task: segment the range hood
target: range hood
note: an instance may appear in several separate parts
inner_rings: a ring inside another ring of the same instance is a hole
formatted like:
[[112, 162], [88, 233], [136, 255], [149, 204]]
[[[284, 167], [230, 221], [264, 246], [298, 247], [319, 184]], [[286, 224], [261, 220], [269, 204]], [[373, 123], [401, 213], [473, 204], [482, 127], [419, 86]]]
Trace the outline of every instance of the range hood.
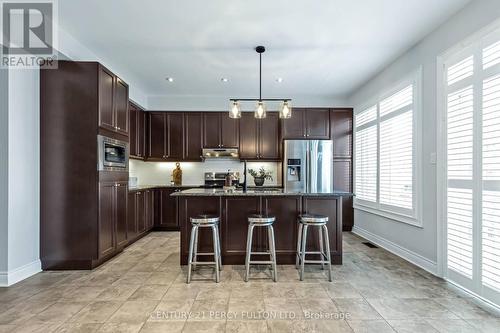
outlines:
[[203, 158], [206, 160], [239, 160], [239, 153], [238, 149], [234, 148], [204, 148], [202, 151]]

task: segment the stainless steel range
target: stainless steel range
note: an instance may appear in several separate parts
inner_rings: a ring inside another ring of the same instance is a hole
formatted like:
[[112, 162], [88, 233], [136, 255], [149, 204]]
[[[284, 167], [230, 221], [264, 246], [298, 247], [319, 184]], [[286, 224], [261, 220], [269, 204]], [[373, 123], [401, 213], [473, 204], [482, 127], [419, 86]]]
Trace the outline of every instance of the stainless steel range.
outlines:
[[[204, 187], [207, 188], [223, 188], [225, 181], [226, 176], [228, 172], [206, 172], [204, 178]], [[234, 186], [239, 184], [240, 180], [239, 179], [239, 172], [229, 172], [232, 176], [233, 182], [232, 180], [232, 185]]]

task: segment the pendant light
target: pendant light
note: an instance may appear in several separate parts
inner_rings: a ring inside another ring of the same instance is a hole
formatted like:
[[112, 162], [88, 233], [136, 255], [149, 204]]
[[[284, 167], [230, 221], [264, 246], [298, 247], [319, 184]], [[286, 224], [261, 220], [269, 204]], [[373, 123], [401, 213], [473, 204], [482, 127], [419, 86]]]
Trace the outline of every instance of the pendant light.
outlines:
[[262, 55], [265, 51], [265, 46], [258, 46], [254, 49], [259, 55], [259, 99], [251, 98], [234, 98], [230, 99], [230, 104], [229, 117], [234, 119], [241, 118], [241, 108], [240, 101], [256, 101], [254, 113], [254, 117], [258, 119], [262, 119], [266, 118], [267, 107], [264, 101], [281, 101], [279, 112], [279, 117], [283, 119], [291, 118], [291, 99], [262, 98]]

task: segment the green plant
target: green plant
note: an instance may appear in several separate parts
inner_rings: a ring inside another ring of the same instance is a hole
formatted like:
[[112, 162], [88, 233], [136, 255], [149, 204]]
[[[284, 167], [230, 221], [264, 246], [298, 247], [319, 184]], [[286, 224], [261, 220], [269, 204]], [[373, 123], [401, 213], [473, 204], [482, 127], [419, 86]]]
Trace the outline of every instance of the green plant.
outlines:
[[261, 167], [258, 171], [258, 172], [253, 169], [249, 169], [248, 171], [253, 178], [262, 178], [266, 180], [273, 180], [272, 173], [272, 171], [266, 171], [264, 167]]

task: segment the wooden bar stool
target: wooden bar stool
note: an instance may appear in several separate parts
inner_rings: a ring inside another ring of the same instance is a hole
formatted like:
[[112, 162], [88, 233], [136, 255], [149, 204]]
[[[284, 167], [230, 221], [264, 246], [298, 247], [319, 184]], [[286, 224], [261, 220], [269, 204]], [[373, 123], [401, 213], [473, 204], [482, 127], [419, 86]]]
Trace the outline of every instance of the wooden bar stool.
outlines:
[[[328, 270], [329, 281], [332, 282], [330, 247], [329, 242], [328, 229], [326, 225], [328, 221], [328, 217], [326, 216], [314, 214], [301, 214], [298, 219], [299, 225], [296, 260], [296, 268], [300, 267], [299, 276], [301, 281], [303, 281], [304, 269], [304, 265], [307, 263], [312, 263], [321, 264], [323, 269], [326, 263], [327, 264]], [[320, 251], [306, 251], [306, 245], [308, 227], [319, 227], [319, 239]], [[306, 260], [306, 254], [319, 254], [322, 258], [319, 260]]]
[[[274, 282], [277, 282], [277, 267], [276, 262], [275, 243], [273, 226], [272, 226], [276, 219], [274, 216], [263, 215], [259, 214], [253, 214], [248, 217], [248, 223], [249, 221], [247, 239], [246, 253], [245, 268], [246, 266], [245, 282], [248, 282], [251, 264], [268, 264], [272, 265], [273, 274], [273, 278]], [[253, 231], [255, 227], [267, 227], [268, 236], [269, 252], [252, 252]], [[270, 255], [270, 261], [252, 261], [250, 256], [255, 255]]]
[[[222, 269], [219, 233], [219, 227], [220, 217], [213, 215], [199, 215], [199, 216], [189, 218], [192, 226], [189, 249], [187, 283], [189, 284], [191, 280], [191, 276], [192, 268], [196, 268], [196, 265], [215, 265], [215, 279], [217, 283], [220, 281], [220, 270]], [[205, 228], [212, 228], [213, 242], [213, 252], [209, 253], [198, 253], [198, 246], [199, 228]], [[198, 261], [198, 256], [214, 256], [214, 261], [212, 262]]]

